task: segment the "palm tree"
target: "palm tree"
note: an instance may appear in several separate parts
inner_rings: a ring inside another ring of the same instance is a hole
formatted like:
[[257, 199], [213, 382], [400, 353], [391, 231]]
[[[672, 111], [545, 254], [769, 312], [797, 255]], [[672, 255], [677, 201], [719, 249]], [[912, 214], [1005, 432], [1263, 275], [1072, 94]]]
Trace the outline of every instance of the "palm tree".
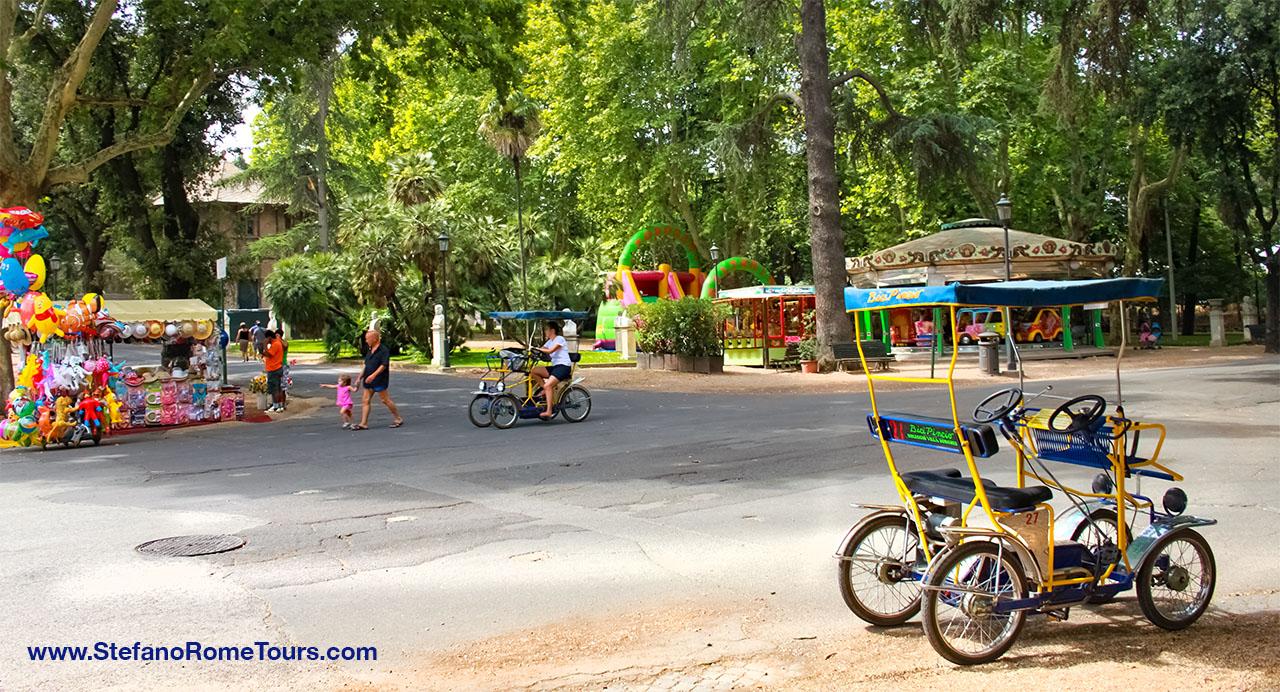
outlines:
[[387, 184], [389, 198], [405, 207], [417, 206], [433, 200], [443, 193], [445, 186], [436, 171], [434, 157], [430, 152], [420, 152], [401, 157], [391, 163], [391, 174]]
[[525, 246], [522, 213], [521, 186], [521, 161], [541, 130], [541, 123], [534, 105], [522, 95], [516, 94], [511, 96], [505, 103], [496, 100], [481, 119], [479, 132], [501, 156], [513, 162], [516, 184], [518, 231], [520, 242], [520, 261], [522, 292], [522, 309], [527, 309], [527, 288]]

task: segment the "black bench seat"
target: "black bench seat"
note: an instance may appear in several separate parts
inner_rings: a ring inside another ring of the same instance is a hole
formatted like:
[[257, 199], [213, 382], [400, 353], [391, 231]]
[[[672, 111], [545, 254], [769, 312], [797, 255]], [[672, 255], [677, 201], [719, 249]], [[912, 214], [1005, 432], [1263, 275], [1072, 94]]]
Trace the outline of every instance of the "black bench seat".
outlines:
[[[905, 472], [901, 476], [908, 490], [914, 493], [967, 503], [974, 501], [976, 493], [972, 478], [963, 477], [959, 469], [939, 469], [941, 470]], [[1037, 505], [1052, 499], [1052, 490], [1043, 486], [1033, 486], [1025, 488], [1001, 487], [984, 478], [983, 483], [985, 495], [993, 509], [1012, 511], [1033, 510]]]

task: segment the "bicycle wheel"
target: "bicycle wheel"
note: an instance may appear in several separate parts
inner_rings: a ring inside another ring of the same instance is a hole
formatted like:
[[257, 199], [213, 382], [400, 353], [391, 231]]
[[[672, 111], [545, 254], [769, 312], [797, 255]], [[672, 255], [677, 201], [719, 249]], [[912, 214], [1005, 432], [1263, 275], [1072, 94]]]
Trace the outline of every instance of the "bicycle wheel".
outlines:
[[920, 609], [921, 594], [918, 580], [913, 577], [912, 569], [918, 558], [919, 538], [914, 526], [904, 515], [881, 515], [861, 524], [844, 546], [837, 566], [840, 591], [846, 605], [860, 618], [874, 625], [885, 627], [901, 625], [914, 616]]
[[500, 429], [508, 429], [514, 426], [519, 418], [520, 404], [513, 395], [504, 394], [492, 399], [489, 405], [489, 411], [492, 423], [496, 427]]
[[1216, 567], [1214, 557], [1206, 540], [1192, 529], [1181, 529], [1168, 534], [1158, 540], [1144, 561], [1136, 577], [1137, 598], [1144, 614], [1152, 623], [1167, 630], [1179, 630], [1187, 627], [1197, 620], [1207, 608], [1212, 596], [1216, 581]]
[[491, 401], [491, 397], [486, 394], [478, 394], [472, 400], [469, 406], [468, 415], [470, 422], [477, 427], [488, 427], [492, 422], [489, 410]]
[[573, 385], [561, 395], [560, 408], [565, 419], [574, 423], [584, 421], [588, 416], [591, 409], [591, 395], [586, 389], [578, 385]]
[[933, 648], [947, 660], [962, 665], [987, 663], [1000, 657], [1013, 645], [1024, 623], [1026, 611], [996, 613], [993, 607], [998, 600], [1023, 599], [1027, 591], [1025, 574], [1014, 553], [993, 542], [983, 541], [964, 544], [938, 557], [939, 563], [930, 570], [923, 599], [923, 619], [925, 632]]

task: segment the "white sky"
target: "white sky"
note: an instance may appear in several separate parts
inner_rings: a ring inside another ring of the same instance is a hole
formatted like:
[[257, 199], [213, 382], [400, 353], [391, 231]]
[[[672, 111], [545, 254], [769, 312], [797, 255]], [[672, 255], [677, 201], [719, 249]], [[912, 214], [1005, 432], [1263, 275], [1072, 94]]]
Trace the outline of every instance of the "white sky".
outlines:
[[256, 104], [248, 103], [242, 112], [242, 123], [233, 127], [221, 143], [221, 149], [225, 151], [238, 148], [242, 149], [247, 159], [252, 148], [253, 140], [252, 123], [261, 110]]

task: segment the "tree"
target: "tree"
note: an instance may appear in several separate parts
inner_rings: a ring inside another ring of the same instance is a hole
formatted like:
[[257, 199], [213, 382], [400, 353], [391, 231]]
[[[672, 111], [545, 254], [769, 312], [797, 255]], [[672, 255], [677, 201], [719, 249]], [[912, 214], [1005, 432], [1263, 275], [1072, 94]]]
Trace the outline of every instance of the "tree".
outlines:
[[532, 103], [521, 95], [516, 94], [505, 101], [495, 101], [481, 120], [479, 131], [500, 155], [512, 161], [516, 181], [517, 231], [520, 240], [521, 294], [521, 309], [528, 309], [525, 240], [521, 194], [521, 162], [541, 130], [541, 122]]
[[1280, 236], [1277, 230], [1280, 211], [1280, 33], [1280, 8], [1274, 3], [1223, 0], [1197, 4], [1185, 15], [1186, 26], [1196, 30], [1187, 32], [1173, 56], [1162, 66], [1174, 85], [1165, 95], [1172, 108], [1174, 125], [1195, 136], [1196, 142], [1213, 167], [1217, 217], [1235, 236], [1249, 258], [1265, 270], [1267, 318], [1266, 352], [1280, 352]]

